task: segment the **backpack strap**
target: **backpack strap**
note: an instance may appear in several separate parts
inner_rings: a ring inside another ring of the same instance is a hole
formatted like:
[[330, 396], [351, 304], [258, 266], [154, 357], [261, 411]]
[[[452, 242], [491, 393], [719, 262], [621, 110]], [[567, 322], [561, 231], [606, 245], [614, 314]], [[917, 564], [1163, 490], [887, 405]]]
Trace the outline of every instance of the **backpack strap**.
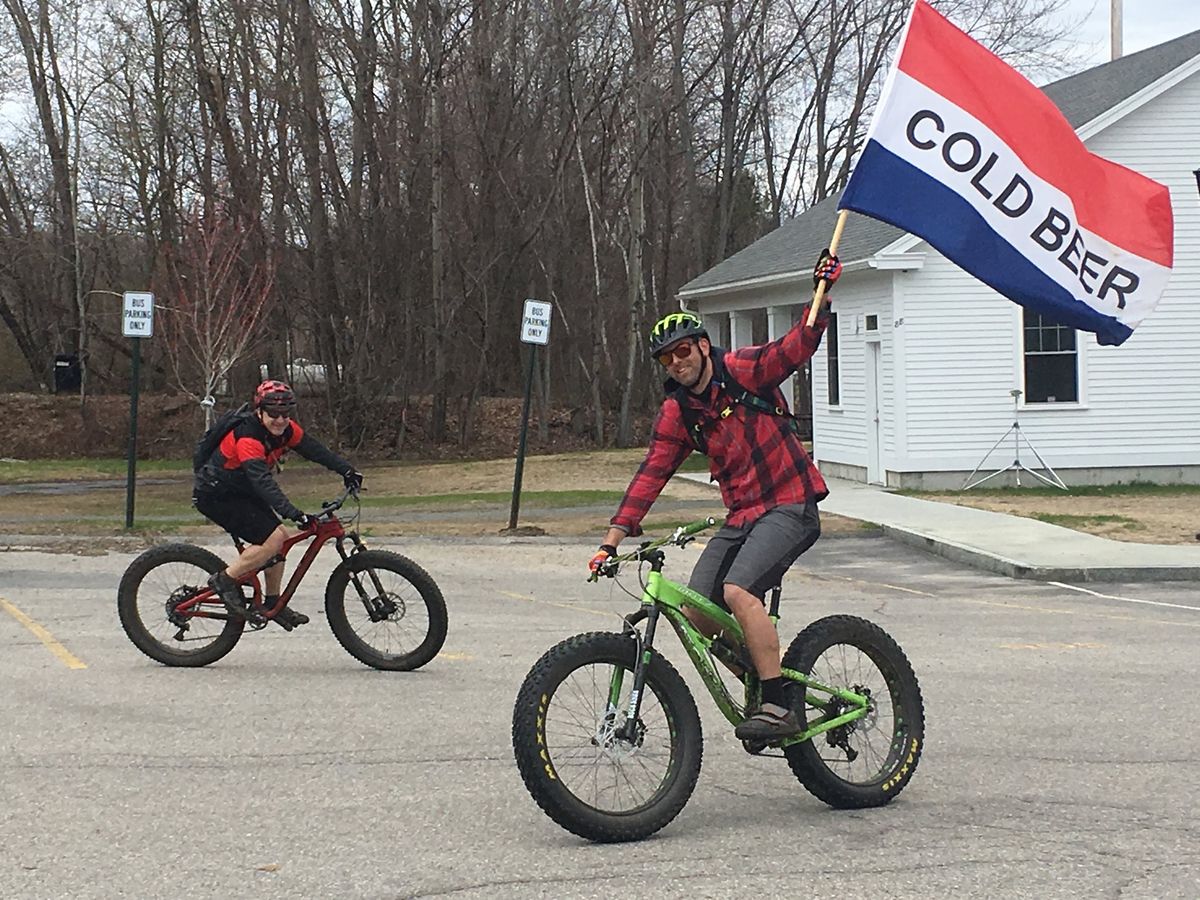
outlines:
[[[802, 430], [800, 422], [787, 408], [753, 393], [738, 383], [724, 365], [723, 360], [726, 350], [713, 346], [710, 355], [713, 371], [712, 379], [724, 393], [728, 400], [718, 414], [718, 418], [726, 418], [733, 414], [734, 409], [738, 403], [758, 413], [774, 416], [779, 419], [781, 426], [800, 437]], [[672, 394], [680, 406], [682, 417], [690, 439], [700, 453], [707, 455], [707, 444], [705, 429], [713, 420], [705, 416], [687, 402], [687, 389], [673, 382], [668, 382], [668, 389], [674, 386]]]

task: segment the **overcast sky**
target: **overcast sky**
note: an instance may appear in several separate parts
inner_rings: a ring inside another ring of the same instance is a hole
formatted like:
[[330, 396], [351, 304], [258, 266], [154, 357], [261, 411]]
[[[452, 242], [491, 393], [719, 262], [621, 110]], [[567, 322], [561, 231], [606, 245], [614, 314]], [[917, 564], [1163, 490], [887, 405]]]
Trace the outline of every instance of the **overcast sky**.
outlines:
[[[1122, 47], [1126, 55], [1200, 29], [1200, 3], [1195, 0], [1123, 0], [1124, 38]], [[1093, 65], [1107, 61], [1110, 57], [1110, 19], [1111, 0], [1069, 0], [1067, 14], [1083, 23], [1078, 34], [1082, 50], [1090, 54], [1088, 58]]]

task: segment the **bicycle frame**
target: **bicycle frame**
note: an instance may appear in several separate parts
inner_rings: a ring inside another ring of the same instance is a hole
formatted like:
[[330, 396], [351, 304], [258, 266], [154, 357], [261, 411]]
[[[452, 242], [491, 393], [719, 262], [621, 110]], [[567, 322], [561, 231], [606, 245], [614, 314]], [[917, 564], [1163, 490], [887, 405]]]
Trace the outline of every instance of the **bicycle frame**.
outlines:
[[[285, 540], [280, 552], [256, 569], [236, 579], [239, 585], [248, 584], [253, 588], [256, 611], [267, 620], [273, 618], [287, 605], [307, 573], [320, 550], [329, 541], [335, 541], [336, 549], [343, 560], [366, 548], [356, 532], [347, 532], [338, 518], [330, 512], [328, 518], [319, 520], [315, 528], [301, 531]], [[269, 608], [262, 607], [262, 593], [258, 578], [259, 573], [285, 561], [287, 554], [294, 545], [313, 538], [280, 595], [276, 604]], [[229, 619], [229, 614], [212, 589], [206, 586], [195, 595], [174, 608], [176, 613], [194, 618]], [[383, 590], [374, 571], [369, 571], [379, 593]], [[352, 580], [361, 597], [366, 595], [355, 576]], [[355, 548], [348, 552], [344, 546], [348, 538]], [[239, 553], [244, 545], [235, 539]]]
[[[656, 547], [666, 543], [679, 543], [707, 523], [694, 523], [679, 530], [670, 538], [646, 546], [628, 557], [650, 562], [651, 570], [645, 583], [639, 610], [625, 618], [625, 630], [636, 636], [639, 645], [625, 726], [631, 736], [636, 725], [645, 683], [645, 676], [658, 618], [664, 615], [671, 625], [717, 706], [731, 724], [736, 725], [744, 720], [746, 711], [759, 697], [759, 680], [749, 670], [740, 679], [746, 690], [746, 703], [740, 703], [732, 697], [716, 669], [710, 650], [715, 641], [702, 632], [686, 617], [685, 609], [690, 608], [702, 614], [738, 643], [744, 643], [744, 635], [738, 622], [729, 612], [693, 590], [661, 575], [665, 555]], [[828, 686], [792, 669], [783, 668], [783, 678], [805, 685], [805, 703], [826, 710], [834, 697], [851, 707], [832, 718], [823, 719], [801, 733], [781, 742], [781, 747], [799, 743], [865, 716], [869, 709], [869, 698], [855, 692]], [[624, 670], [615, 666], [610, 683], [608, 710], [615, 713], [623, 682]], [[777, 619], [777, 596], [772, 602], [771, 617], [774, 624]], [[635, 626], [644, 619], [647, 623], [644, 636]]]

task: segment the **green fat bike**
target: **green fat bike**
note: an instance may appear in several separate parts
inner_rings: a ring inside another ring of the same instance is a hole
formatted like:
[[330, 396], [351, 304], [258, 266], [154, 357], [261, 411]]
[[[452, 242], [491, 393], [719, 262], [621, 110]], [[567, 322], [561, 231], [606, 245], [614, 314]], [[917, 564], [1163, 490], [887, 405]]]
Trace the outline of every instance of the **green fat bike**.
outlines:
[[[512, 733], [516, 761], [527, 789], [544, 812], [563, 828], [593, 842], [642, 840], [665, 826], [682, 810], [698, 781], [704, 740], [695, 701], [680, 674], [654, 647], [655, 628], [663, 617], [672, 627], [721, 712], [734, 727], [760, 704], [760, 685], [742, 641], [742, 629], [728, 612], [690, 589], [663, 576], [664, 545], [684, 546], [716, 521], [710, 518], [678, 528], [668, 537], [641, 545], [635, 552], [610, 558], [596, 575], [615, 577], [623, 563], [649, 564], [638, 611], [625, 616], [622, 632], [595, 632], [573, 636], [547, 651], [534, 665], [521, 686], [514, 709]], [[774, 743], [742, 742], [748, 754], [785, 756], [794, 775], [812, 795], [836, 809], [880, 807], [894, 799], [912, 778], [922, 750], [924, 725], [922, 697], [912, 666], [897, 643], [879, 627], [858, 617], [835, 614], [812, 623], [793, 640], [782, 659], [786, 697], [804, 725], [801, 734]], [[715, 640], [700, 632], [684, 615], [687, 607], [700, 612], [723, 630]], [[728, 688], [716, 662], [741, 673]], [[769, 611], [773, 622], [778, 620], [779, 587], [772, 591]]]

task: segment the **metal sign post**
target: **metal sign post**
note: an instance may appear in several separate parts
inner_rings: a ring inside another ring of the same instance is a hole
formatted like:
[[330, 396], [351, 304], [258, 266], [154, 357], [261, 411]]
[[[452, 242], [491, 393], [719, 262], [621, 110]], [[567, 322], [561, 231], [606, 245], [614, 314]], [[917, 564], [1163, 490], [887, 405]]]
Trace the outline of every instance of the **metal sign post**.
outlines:
[[548, 345], [550, 327], [552, 316], [552, 304], [527, 298], [524, 307], [521, 332], [521, 342], [530, 344], [529, 356], [514, 482], [508, 529], [513, 531], [517, 526], [520, 494], [527, 437], [528, 423], [534, 371], [538, 345]]
[[124, 292], [122, 335], [133, 340], [131, 351], [130, 429], [127, 459], [127, 486], [125, 528], [132, 528], [133, 524], [136, 468], [137, 423], [140, 376], [141, 339], [153, 336], [154, 294], [147, 292]]

